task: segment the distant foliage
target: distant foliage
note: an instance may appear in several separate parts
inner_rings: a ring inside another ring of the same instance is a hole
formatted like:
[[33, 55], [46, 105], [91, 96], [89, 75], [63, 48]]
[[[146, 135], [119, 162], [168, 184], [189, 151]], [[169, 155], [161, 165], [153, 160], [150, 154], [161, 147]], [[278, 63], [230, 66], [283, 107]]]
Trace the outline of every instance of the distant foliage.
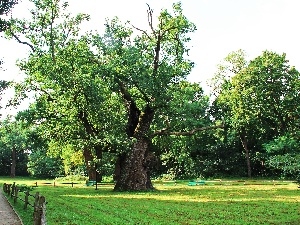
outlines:
[[64, 174], [63, 164], [60, 158], [56, 158], [48, 156], [45, 152], [41, 151], [35, 151], [29, 155], [28, 172], [29, 172], [31, 176], [42, 178], [54, 178]]
[[87, 181], [88, 179], [88, 177], [81, 175], [68, 175], [66, 176], [61, 177], [57, 177], [56, 176], [55, 181], [59, 182], [68, 181]]
[[281, 136], [266, 144], [264, 146], [267, 152], [270, 156], [266, 162], [268, 166], [280, 172], [282, 178], [289, 178], [298, 180], [299, 183], [300, 179], [300, 141], [296, 138], [290, 134], [286, 134], [288, 135]]
[[18, 3], [18, 0], [0, 0], [0, 32], [5, 31], [7, 28], [8, 30], [9, 25], [5, 19], [1, 18], [1, 16], [8, 14], [10, 12], [14, 5]]

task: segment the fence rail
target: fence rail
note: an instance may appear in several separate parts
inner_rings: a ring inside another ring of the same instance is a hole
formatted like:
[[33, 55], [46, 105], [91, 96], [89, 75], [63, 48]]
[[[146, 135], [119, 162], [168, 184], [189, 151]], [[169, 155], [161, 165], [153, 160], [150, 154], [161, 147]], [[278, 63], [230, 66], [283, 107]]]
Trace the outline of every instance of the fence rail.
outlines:
[[60, 183], [56, 182], [39, 182], [41, 183], [36, 182], [32, 183], [34, 184], [34, 187], [38, 187], [38, 184], [45, 185], [53, 185], [55, 187], [61, 185], [72, 185], [70, 186], [74, 187], [74, 185], [79, 184], [81, 183], [75, 182], [71, 181], [73, 182], [64, 182]]
[[[32, 207], [33, 207], [34, 211], [33, 216], [33, 224], [36, 225], [45, 225], [47, 224], [46, 219], [46, 202], [45, 197], [40, 195], [39, 192], [36, 192], [35, 195], [30, 194], [29, 190], [24, 191], [22, 190], [24, 187], [16, 185], [15, 182], [12, 184], [8, 184], [4, 183], [3, 187], [3, 191], [9, 196], [14, 199], [13, 200], [14, 204], [16, 204], [18, 199], [25, 203], [24, 204], [24, 210], [28, 209], [28, 205]], [[20, 198], [19, 192], [24, 193], [24, 198]], [[34, 201], [32, 204], [29, 200], [29, 197], [32, 197]]]

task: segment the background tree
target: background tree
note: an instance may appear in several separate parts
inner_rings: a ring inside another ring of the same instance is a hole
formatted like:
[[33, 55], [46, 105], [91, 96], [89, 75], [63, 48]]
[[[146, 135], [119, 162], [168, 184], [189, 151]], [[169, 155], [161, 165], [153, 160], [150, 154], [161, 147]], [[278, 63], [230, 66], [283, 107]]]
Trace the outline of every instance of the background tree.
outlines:
[[[265, 51], [262, 55], [250, 61], [248, 65], [233, 76], [225, 86], [214, 103], [214, 108], [215, 112], [222, 111], [221, 115], [228, 115], [229, 121], [228, 125], [234, 128], [238, 134], [248, 159], [248, 175], [251, 175], [251, 171], [250, 158], [251, 158], [263, 167], [265, 165], [263, 157], [264, 153], [262, 146], [277, 136], [284, 133], [298, 123], [298, 115], [299, 110], [295, 101], [299, 96], [299, 92], [296, 87], [299, 87], [299, 74], [294, 68], [289, 66], [285, 58], [285, 54], [281, 55], [271, 52]], [[250, 155], [252, 150], [252, 158]]]
[[[21, 29], [21, 33], [27, 39], [23, 42], [31, 47], [32, 52], [28, 60], [21, 61], [20, 66], [28, 75], [24, 82], [15, 86], [19, 99], [26, 97], [26, 92], [30, 91], [35, 93], [36, 102], [31, 106], [29, 115], [31, 122], [44, 127], [43, 137], [50, 139], [54, 142], [70, 145], [83, 152], [87, 166], [93, 161], [95, 157], [100, 159], [102, 155], [102, 148], [113, 149], [116, 144], [122, 142], [118, 131], [122, 129], [122, 125], [118, 125], [122, 115], [119, 104], [115, 104], [118, 100], [116, 95], [112, 94], [103, 81], [95, 76], [94, 64], [89, 60], [91, 53], [86, 38], [78, 35], [79, 27], [78, 27], [81, 22], [88, 19], [88, 15], [80, 14], [74, 17], [64, 12], [68, 5], [65, 3], [60, 5], [58, 1], [37, 1], [36, 8], [32, 12], [33, 17], [30, 21], [22, 20], [14, 20], [14, 25], [15, 29], [10, 30], [11, 37], [15, 37], [15, 32], [20, 32], [20, 28], [24, 26], [38, 29]], [[91, 180], [96, 180], [94, 166], [93, 169], [89, 175]], [[119, 118], [113, 117], [107, 112], [119, 113]], [[110, 138], [104, 127], [110, 130], [114, 138]], [[19, 103], [12, 101], [12, 105]], [[57, 23], [57, 20], [63, 21]]]
[[[0, 140], [2, 148], [2, 157], [9, 156], [10, 172], [10, 176], [15, 178], [16, 174], [16, 168], [17, 168], [21, 169], [19, 171], [25, 168], [26, 168], [26, 163], [27, 159], [26, 155], [28, 148], [27, 136], [28, 132], [25, 128], [24, 130], [24, 124], [21, 123], [16, 121], [12, 122], [8, 120], [6, 120], [1, 123], [1, 128], [0, 130], [1, 134], [1, 138]], [[17, 163], [21, 163], [23, 165], [17, 165]], [[8, 163], [7, 161], [3, 166]]]
[[[231, 135], [232, 133], [240, 140], [244, 154], [246, 159], [247, 171], [248, 176], [251, 177], [252, 173], [250, 156], [248, 140], [250, 136], [248, 131], [250, 124], [254, 124], [243, 113], [247, 110], [245, 106], [245, 102], [243, 98], [243, 94], [234, 83], [234, 79], [246, 68], [248, 63], [245, 58], [245, 52], [239, 49], [238, 51], [230, 53], [225, 59], [223, 63], [219, 67], [217, 72], [212, 80], [212, 92], [215, 97], [211, 111], [212, 115], [218, 120], [223, 120], [227, 126], [226, 131], [223, 135]], [[234, 142], [236, 138], [229, 138], [225, 137], [224, 139], [225, 143], [230, 140]], [[233, 131], [229, 131], [231, 127]]]

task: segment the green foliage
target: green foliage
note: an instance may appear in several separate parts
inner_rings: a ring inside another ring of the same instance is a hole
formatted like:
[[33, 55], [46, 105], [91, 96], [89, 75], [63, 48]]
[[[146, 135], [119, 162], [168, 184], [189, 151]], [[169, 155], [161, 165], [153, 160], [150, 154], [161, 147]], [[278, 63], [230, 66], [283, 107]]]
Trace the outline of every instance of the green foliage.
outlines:
[[3, 15], [7, 15], [18, 2], [18, 0], [0, 0], [0, 32], [2, 32], [9, 28], [9, 24], [3, 17]]
[[84, 173], [85, 169], [84, 168], [84, 160], [82, 152], [75, 149], [73, 145], [69, 144], [62, 144], [58, 142], [53, 141], [48, 144], [48, 149], [47, 154], [52, 157], [61, 159], [64, 167], [64, 174], [68, 175], [76, 173], [81, 174], [79, 173]]
[[287, 154], [289, 153], [282, 155], [270, 156], [267, 161], [268, 166], [277, 170], [283, 171], [280, 174], [282, 178], [284, 178], [295, 179], [299, 181], [300, 171], [300, 162], [299, 164], [300, 158], [300, 154], [295, 155]]
[[[169, 104], [161, 110], [159, 110], [153, 122], [153, 129], [165, 132], [170, 132], [174, 131], [187, 132], [196, 128], [209, 126], [213, 124], [207, 113], [209, 104], [209, 100], [207, 96], [205, 96], [200, 85], [195, 83], [193, 84], [186, 81], [180, 81], [178, 84], [172, 85], [169, 91], [171, 96]], [[196, 167], [197, 159], [190, 156], [197, 151], [201, 152], [209, 142], [204, 140], [207, 138], [208, 133], [204, 131], [197, 134], [185, 136], [177, 135], [172, 136], [166, 135], [157, 136], [153, 141], [155, 154], [159, 155], [162, 165], [159, 172], [178, 179], [189, 178], [199, 176], [202, 170]]]
[[77, 174], [75, 175], [69, 175], [61, 177], [56, 177], [55, 180], [57, 182], [74, 181], [87, 181], [88, 179], [88, 177], [81, 175]]
[[6, 14], [11, 10], [14, 5], [18, 3], [18, 0], [1, 0], [0, 3], [0, 15]]
[[296, 138], [290, 134], [289, 134], [276, 138], [263, 146], [268, 154], [269, 157], [266, 162], [268, 166], [275, 170], [275, 171], [279, 171], [279, 176], [285, 178], [296, 179], [299, 183], [300, 177], [300, 145], [299, 138]]
[[290, 154], [295, 154], [299, 153], [300, 145], [299, 139], [295, 137], [290, 134], [285, 134], [287, 135], [280, 136], [271, 141], [270, 142], [263, 145], [267, 153], [271, 155], [281, 155], [289, 153]]
[[31, 176], [35, 177], [44, 178], [54, 178], [63, 174], [64, 174], [62, 160], [58, 157], [54, 157], [48, 156], [44, 150], [37, 150], [35, 151], [30, 153], [29, 157], [28, 168], [28, 172], [29, 172]]
[[[215, 90], [216, 97], [211, 111], [215, 118], [224, 120], [230, 132], [240, 138], [244, 149], [250, 151], [249, 158], [256, 165], [262, 165], [267, 148], [262, 147], [271, 141], [275, 138], [283, 135], [289, 131], [293, 131], [299, 127], [299, 104], [297, 104], [299, 97], [299, 72], [293, 67], [289, 66], [285, 54], [280, 55], [269, 51], [265, 51], [259, 56], [249, 62], [244, 59], [244, 55], [240, 52], [229, 55], [226, 60], [230, 63], [222, 67], [216, 77], [214, 83], [216, 87]], [[263, 166], [257, 167], [256, 171], [262, 174], [267, 169]], [[277, 143], [277, 149], [283, 150], [279, 143]], [[263, 157], [254, 157], [258, 155]]]
[[[28, 159], [27, 155], [27, 151], [29, 146], [29, 130], [27, 130], [25, 126], [22, 122], [18, 121], [10, 121], [7, 119], [2, 121], [0, 125], [0, 163], [1, 171], [2, 175], [7, 175], [11, 173], [11, 169], [13, 164], [15, 164], [15, 174], [10, 175], [27, 175], [26, 165]], [[13, 156], [15, 153], [15, 157]]]
[[[36, 1], [36, 8], [34, 11], [32, 20], [24, 22], [37, 29], [22, 31], [35, 48], [28, 60], [20, 61], [20, 67], [28, 75], [25, 82], [16, 85], [16, 89], [18, 97], [14, 103], [26, 96], [28, 90], [36, 92], [36, 102], [30, 106], [29, 117], [31, 123], [38, 123], [40, 127], [45, 131], [42, 134], [44, 138], [51, 139], [52, 143], [56, 142], [56, 146], [66, 144], [77, 150], [81, 150], [84, 148], [102, 147], [110, 144], [111, 148], [116, 148], [120, 145], [125, 146], [121, 131], [124, 127], [122, 118], [123, 114], [123, 106], [118, 103], [119, 99], [116, 95], [109, 90], [106, 84], [103, 80], [96, 76], [100, 71], [91, 59], [94, 55], [90, 48], [88, 38], [79, 36], [78, 33], [80, 23], [88, 19], [87, 15], [80, 15], [73, 17], [65, 12], [67, 5], [61, 5], [57, 2], [53, 3], [46, 1]], [[16, 31], [22, 25], [22, 21], [15, 21]], [[118, 115], [111, 116], [118, 111]], [[68, 157], [62, 157], [66, 160]], [[66, 172], [70, 169], [66, 168]]]
[[0, 154], [1, 158], [0, 159], [0, 168], [1, 174], [2, 176], [7, 175], [11, 174], [10, 173], [11, 156], [11, 152], [9, 151], [8, 151], [2, 147], [1, 146]]
[[[3, 80], [0, 80], [0, 93], [1, 93], [9, 87], [10, 84], [11, 86], [11, 82]], [[1, 62], [0, 64], [1, 66]]]
[[24, 192], [29, 191], [29, 192], [33, 190], [33, 187], [31, 186], [29, 186], [25, 184], [17, 184], [17, 185], [19, 192]]

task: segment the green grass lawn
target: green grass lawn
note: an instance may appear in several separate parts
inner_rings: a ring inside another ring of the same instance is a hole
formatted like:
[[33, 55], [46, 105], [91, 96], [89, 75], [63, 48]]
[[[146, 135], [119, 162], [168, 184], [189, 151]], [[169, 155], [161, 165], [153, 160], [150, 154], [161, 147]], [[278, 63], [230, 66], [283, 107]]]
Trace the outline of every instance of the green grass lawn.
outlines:
[[[71, 185], [59, 185], [53, 188], [53, 185], [40, 185], [31, 192], [38, 191], [46, 197], [47, 205], [47, 221], [49, 225], [64, 224], [73, 225], [132, 224], [218, 224], [224, 225], [231, 224], [267, 224], [280, 225], [285, 224], [300, 225], [300, 190], [295, 183], [281, 182], [277, 182], [273, 186], [273, 182], [265, 181], [256, 181], [236, 182], [232, 181], [228, 182], [210, 182], [202, 186], [188, 186], [186, 181], [178, 184], [170, 183], [166, 184], [160, 183], [155, 183], [156, 190], [151, 192], [122, 192], [124, 193], [113, 192], [113, 185], [101, 185], [97, 191], [94, 187], [87, 187], [83, 184], [77, 184], [72, 189]], [[22, 208], [23, 204], [19, 201], [15, 206], [25, 225], [31, 225], [32, 208], [30, 208], [25, 212]], [[31, 185], [36, 181], [25, 179], [13, 179], [18, 183]], [[9, 184], [12, 180], [8, 178], [0, 177], [0, 185], [5, 182]], [[38, 183], [49, 182], [51, 181], [38, 181]]]

